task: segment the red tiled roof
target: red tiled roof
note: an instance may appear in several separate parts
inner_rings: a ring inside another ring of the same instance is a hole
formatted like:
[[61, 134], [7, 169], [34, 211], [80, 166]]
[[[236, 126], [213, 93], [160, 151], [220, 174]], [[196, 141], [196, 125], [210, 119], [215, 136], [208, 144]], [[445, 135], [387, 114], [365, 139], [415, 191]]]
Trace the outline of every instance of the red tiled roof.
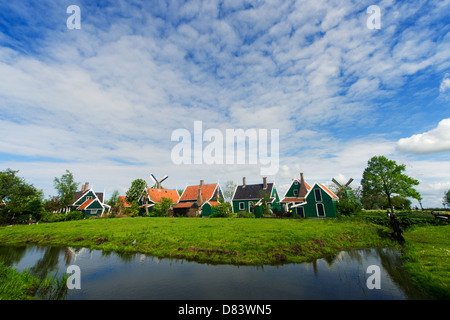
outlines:
[[208, 201], [208, 202], [211, 206], [215, 206], [219, 205], [219, 202], [217, 201]]
[[126, 196], [119, 196], [118, 199], [121, 205], [126, 208], [131, 207], [131, 205], [126, 202]]
[[87, 200], [76, 209], [79, 210], [83, 210], [87, 208], [92, 202], [96, 200], [97, 199], [89, 199]]
[[335, 194], [322, 184], [319, 185], [333, 198], [338, 199], [338, 198]]
[[[196, 201], [198, 197], [198, 191], [200, 187], [200, 185], [195, 185], [197, 186], [188, 186], [184, 191], [180, 199], [178, 200], [183, 201], [189, 200]], [[204, 184], [201, 189], [202, 197], [203, 202], [209, 200], [214, 194], [214, 192], [217, 186], [217, 184]]]
[[[304, 180], [305, 186], [309, 192], [310, 188], [311, 190], [311, 186], [305, 181]], [[301, 183], [301, 179], [296, 178], [298, 179], [296, 180], [300, 183]]]
[[147, 188], [147, 190], [150, 200], [154, 202], [155, 203], [159, 203], [162, 199], [163, 198], [167, 198], [171, 199], [173, 203], [177, 203], [179, 200], [179, 195], [177, 190], [158, 189], [154, 188]]
[[173, 207], [175, 208], [189, 208], [196, 202], [180, 202]]

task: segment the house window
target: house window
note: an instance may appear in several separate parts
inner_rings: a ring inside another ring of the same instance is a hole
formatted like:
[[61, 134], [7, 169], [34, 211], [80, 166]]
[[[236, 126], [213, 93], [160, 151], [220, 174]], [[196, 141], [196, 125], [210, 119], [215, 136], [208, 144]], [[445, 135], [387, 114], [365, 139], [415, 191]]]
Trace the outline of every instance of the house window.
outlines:
[[92, 210], [90, 212], [91, 215], [96, 215], [98, 212], [98, 210], [96, 209]]
[[298, 194], [298, 190], [293, 190], [294, 197], [295, 196], [299, 195]]
[[317, 205], [316, 203], [317, 209], [317, 213], [319, 217], [321, 217], [325, 216], [325, 214], [324, 207], [322, 203], [318, 203]]
[[293, 184], [298, 185], [298, 181], [297, 180], [293, 182], [295, 183]]
[[239, 210], [244, 210], [245, 208], [245, 203], [244, 202], [240, 202], [239, 205]]
[[322, 200], [322, 198], [321, 194], [320, 189], [316, 189], [314, 190], [315, 194], [315, 200], [319, 202], [323, 201]]
[[88, 200], [92, 199], [92, 196], [88, 196], [87, 195], [86, 200]]

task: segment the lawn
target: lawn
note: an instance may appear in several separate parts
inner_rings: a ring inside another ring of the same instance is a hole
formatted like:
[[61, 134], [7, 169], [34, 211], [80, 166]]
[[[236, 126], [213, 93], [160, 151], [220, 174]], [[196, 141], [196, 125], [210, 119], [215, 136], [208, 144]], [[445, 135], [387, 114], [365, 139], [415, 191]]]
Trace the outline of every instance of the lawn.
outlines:
[[248, 219], [226, 218], [207, 219], [171, 218], [116, 218], [114, 219], [95, 219], [0, 228], [0, 244], [22, 245], [27, 244], [84, 247], [123, 252], [140, 252], [159, 257], [181, 258], [200, 262], [238, 264], [273, 264], [309, 261], [344, 250], [352, 248], [385, 247], [397, 244], [387, 236], [389, 228], [364, 222], [344, 221], [337, 219]]
[[405, 262], [405, 267], [419, 285], [439, 298], [444, 299], [450, 299], [450, 225], [444, 226], [435, 226], [417, 227], [405, 233], [406, 244], [403, 257]]

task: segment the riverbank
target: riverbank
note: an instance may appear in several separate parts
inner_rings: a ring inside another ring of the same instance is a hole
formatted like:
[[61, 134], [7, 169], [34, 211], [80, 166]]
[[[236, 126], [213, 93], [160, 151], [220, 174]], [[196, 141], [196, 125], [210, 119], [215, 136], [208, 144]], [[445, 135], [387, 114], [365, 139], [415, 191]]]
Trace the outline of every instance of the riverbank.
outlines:
[[294, 263], [310, 261], [348, 249], [397, 246], [398, 244], [389, 237], [389, 228], [364, 222], [342, 221], [338, 219], [213, 219], [158, 218], [121, 218], [119, 219], [96, 219], [44, 224], [6, 227], [0, 229], [0, 243], [10, 245], [21, 245], [25, 244], [82, 247], [120, 252], [139, 252], [162, 258], [177, 258], [212, 264], [258, 265], [269, 264]]
[[405, 237], [406, 241], [403, 252], [403, 259], [405, 263], [405, 269], [409, 272], [416, 283], [434, 296], [440, 299], [450, 299], [450, 225], [444, 226], [428, 226], [416, 227], [406, 232]]

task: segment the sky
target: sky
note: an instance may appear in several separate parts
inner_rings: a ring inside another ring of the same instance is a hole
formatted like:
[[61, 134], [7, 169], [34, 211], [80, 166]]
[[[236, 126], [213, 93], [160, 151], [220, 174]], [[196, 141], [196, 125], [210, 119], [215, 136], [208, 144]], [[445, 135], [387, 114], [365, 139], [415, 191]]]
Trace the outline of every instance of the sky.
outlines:
[[[181, 128], [194, 134], [194, 121], [201, 121], [204, 131], [211, 129], [224, 134], [227, 129], [279, 130], [279, 167], [267, 180], [275, 182], [281, 195], [301, 171], [309, 183], [331, 184], [332, 177], [344, 183], [352, 177], [356, 188], [371, 156], [382, 155], [406, 166], [406, 173], [421, 182], [416, 188], [421, 194], [423, 207], [442, 207], [443, 195], [450, 185], [450, 1], [256, 1], [137, 1], [16, 0], [0, 2], [0, 162], [0, 170], [13, 169], [48, 196], [56, 195], [52, 180], [70, 170], [80, 185], [87, 182], [98, 192], [106, 192], [106, 198], [116, 189], [124, 195], [134, 179], [142, 178], [151, 186], [150, 173], [159, 178], [169, 175], [162, 187], [180, 188], [200, 182], [225, 184], [229, 179], [240, 185], [244, 176], [248, 183], [262, 183], [261, 164], [184, 164], [174, 163], [171, 153], [177, 143], [171, 139], [172, 133]], [[72, 5], [80, 7], [80, 29], [68, 28], [68, 21], [73, 22], [74, 12], [66, 9]], [[373, 4], [380, 9], [379, 28], [369, 28], [374, 12], [366, 10]]]

